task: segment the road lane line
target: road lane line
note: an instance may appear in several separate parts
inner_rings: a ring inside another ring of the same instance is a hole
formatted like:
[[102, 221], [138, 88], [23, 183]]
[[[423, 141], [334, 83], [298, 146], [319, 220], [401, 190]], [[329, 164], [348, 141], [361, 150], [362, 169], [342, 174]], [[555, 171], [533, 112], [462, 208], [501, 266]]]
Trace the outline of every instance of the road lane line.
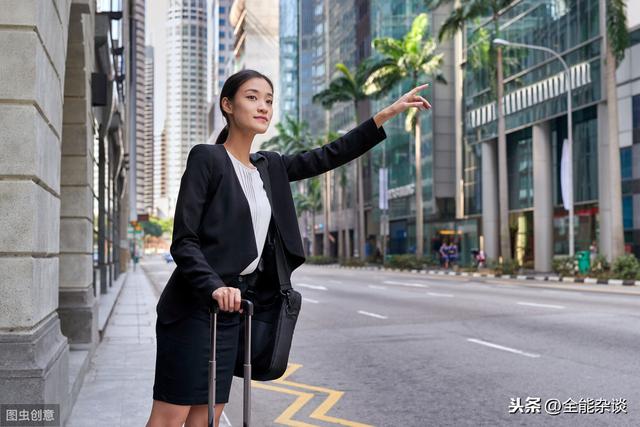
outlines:
[[312, 299], [304, 297], [303, 296], [303, 301], [315, 304], [318, 304], [319, 302], [319, 301]]
[[358, 313], [364, 315], [373, 317], [381, 319], [389, 319], [387, 318], [389, 317], [378, 314], [359, 310]]
[[536, 307], [549, 308], [560, 309], [564, 309], [565, 307], [566, 306], [547, 304], [534, 303], [522, 302], [517, 302], [518, 305], [531, 306]]
[[529, 353], [519, 350], [507, 347], [476, 339], [468, 338], [467, 341], [475, 343], [489, 347], [522, 355], [527, 357], [536, 358], [540, 357], [540, 354]]
[[314, 285], [303, 283], [296, 283], [296, 286], [312, 289], [319, 290], [327, 291], [327, 288], [323, 286], [319, 285]]
[[387, 280], [382, 282], [386, 284], [405, 286], [412, 287], [424, 288], [428, 288], [429, 286], [425, 284], [420, 283], [416, 283], [404, 282]]
[[444, 297], [454, 297], [454, 295], [452, 294], [437, 293], [431, 292], [427, 292], [427, 294], [431, 296]]
[[384, 286], [374, 285], [368, 285], [369, 288], [376, 289], [380, 289], [385, 290], [388, 288]]

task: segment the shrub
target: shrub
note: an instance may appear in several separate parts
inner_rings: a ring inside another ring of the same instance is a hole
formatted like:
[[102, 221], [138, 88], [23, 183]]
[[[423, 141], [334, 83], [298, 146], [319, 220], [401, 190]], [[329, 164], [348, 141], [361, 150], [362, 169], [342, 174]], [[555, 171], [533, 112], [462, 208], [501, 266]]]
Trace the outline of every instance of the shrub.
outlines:
[[590, 275], [594, 276], [598, 278], [607, 278], [610, 272], [610, 265], [605, 256], [598, 254], [594, 259], [594, 260], [590, 267]]
[[363, 267], [367, 265], [367, 263], [357, 258], [352, 258], [348, 259], [344, 259], [340, 260], [340, 265], [344, 266], [357, 267]]
[[613, 277], [617, 279], [636, 280], [640, 280], [640, 263], [634, 255], [630, 254], [621, 255], [621, 256], [614, 260], [612, 267]]
[[567, 256], [561, 256], [553, 259], [552, 264], [552, 268], [555, 273], [562, 277], [569, 276], [573, 276], [577, 270], [577, 263], [574, 257]]
[[331, 264], [336, 262], [337, 261], [333, 258], [328, 256], [321, 255], [318, 255], [314, 256], [310, 256], [306, 258], [306, 263], [313, 264]]
[[489, 269], [494, 271], [496, 274], [503, 275], [511, 275], [515, 273], [519, 270], [520, 266], [516, 259], [512, 259], [507, 261], [503, 261], [501, 264], [498, 260], [492, 259], [488, 259], [486, 264]]
[[384, 266], [388, 268], [411, 269], [422, 269], [429, 265], [430, 265], [431, 259], [428, 257], [422, 257], [418, 258], [413, 254], [400, 254], [396, 255], [388, 255], [385, 261]]

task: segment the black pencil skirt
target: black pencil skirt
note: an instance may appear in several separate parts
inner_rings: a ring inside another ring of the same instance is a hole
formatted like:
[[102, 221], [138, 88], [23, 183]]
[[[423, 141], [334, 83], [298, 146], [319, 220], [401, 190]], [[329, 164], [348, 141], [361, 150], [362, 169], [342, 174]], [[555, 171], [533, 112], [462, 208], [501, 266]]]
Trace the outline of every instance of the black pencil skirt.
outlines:
[[[208, 308], [204, 306], [185, 318], [167, 325], [156, 322], [157, 348], [153, 399], [180, 405], [200, 405], [208, 403], [208, 386], [210, 343], [210, 316]], [[240, 312], [227, 312], [219, 311], [217, 319], [216, 360], [216, 386], [215, 403], [228, 403], [238, 349], [240, 329], [242, 318]], [[243, 299], [247, 297], [246, 291], [255, 281], [258, 270], [250, 274], [237, 277], [226, 285], [240, 288]]]

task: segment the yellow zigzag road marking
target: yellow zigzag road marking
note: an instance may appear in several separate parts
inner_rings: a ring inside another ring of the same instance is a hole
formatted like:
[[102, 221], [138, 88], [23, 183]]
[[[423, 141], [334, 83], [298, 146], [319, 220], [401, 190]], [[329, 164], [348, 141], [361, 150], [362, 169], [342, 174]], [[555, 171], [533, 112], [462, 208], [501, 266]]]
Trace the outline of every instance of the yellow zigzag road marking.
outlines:
[[265, 384], [259, 383], [252, 381], [254, 387], [256, 388], [274, 391], [299, 396], [278, 418], [274, 421], [288, 426], [303, 427], [319, 427], [316, 425], [307, 423], [291, 419], [304, 405], [315, 396], [311, 393], [301, 392], [297, 391]]
[[[359, 423], [325, 415], [340, 399], [344, 394], [344, 392], [339, 391], [322, 387], [308, 385], [296, 382], [286, 380], [286, 378], [303, 366], [299, 364], [289, 364], [289, 367], [282, 377], [272, 382], [274, 383], [291, 386], [323, 393], [327, 393], [329, 395], [323, 403], [311, 413], [310, 417], [316, 419], [323, 421], [351, 427], [374, 427], [367, 424]], [[301, 405], [296, 411], [300, 409]]]

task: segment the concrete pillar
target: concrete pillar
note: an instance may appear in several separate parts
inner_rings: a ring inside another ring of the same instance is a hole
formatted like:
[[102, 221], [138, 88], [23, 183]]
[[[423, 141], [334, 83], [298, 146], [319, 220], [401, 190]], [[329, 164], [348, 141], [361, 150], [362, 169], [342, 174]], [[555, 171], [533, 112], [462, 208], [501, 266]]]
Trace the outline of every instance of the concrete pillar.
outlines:
[[60, 280], [59, 309], [62, 331], [68, 338], [72, 348], [92, 350], [98, 341], [98, 304], [94, 295], [93, 280], [93, 131], [89, 115], [91, 108], [91, 73], [93, 69], [93, 50], [94, 18], [90, 7], [74, 3], [70, 9], [68, 49], [72, 54], [67, 56], [63, 114], [60, 225]]
[[498, 198], [498, 178], [496, 140], [486, 142], [482, 142], [482, 225], [484, 240], [484, 250], [487, 258], [497, 260], [500, 252], [499, 239], [499, 221]]
[[534, 267], [537, 272], [548, 272], [552, 270], [553, 247], [553, 170], [552, 151], [550, 137], [549, 122], [533, 125], [532, 132], [534, 209], [533, 216], [535, 234], [534, 239]]
[[62, 335], [57, 311], [58, 299], [60, 212], [60, 168], [63, 92], [68, 18], [71, 1], [5, 0], [0, 15], [0, 77], [0, 146], [2, 150], [0, 157], [0, 302], [0, 394], [4, 403], [32, 403], [59, 404], [62, 417], [69, 411], [68, 343], [66, 337]]

